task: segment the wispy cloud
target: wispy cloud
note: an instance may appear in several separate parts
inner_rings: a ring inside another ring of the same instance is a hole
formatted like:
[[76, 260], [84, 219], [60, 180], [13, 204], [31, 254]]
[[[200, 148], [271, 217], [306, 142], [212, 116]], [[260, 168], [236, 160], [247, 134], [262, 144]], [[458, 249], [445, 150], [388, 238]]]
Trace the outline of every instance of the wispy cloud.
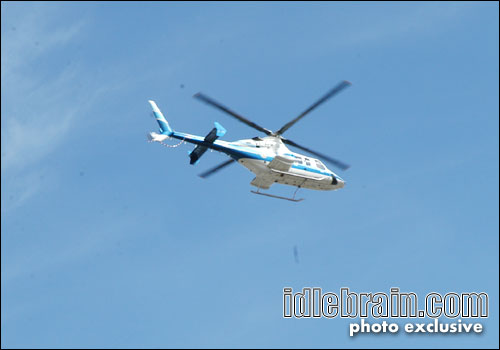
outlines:
[[75, 68], [64, 68], [55, 76], [45, 76], [36, 72], [37, 60], [75, 39], [82, 27], [81, 23], [53, 28], [49, 26], [55, 14], [39, 8], [40, 11], [34, 11], [22, 12], [22, 18], [17, 17], [15, 23], [2, 29], [2, 148], [1, 166], [3, 176], [9, 171], [22, 168], [48, 154], [60, 141], [70, 128], [76, 113], [68, 98], [73, 92], [71, 81], [76, 73]]
[[77, 121], [102, 93], [105, 87], [94, 88], [92, 80], [83, 73], [82, 63], [77, 60], [67, 65], [53, 67], [62, 54], [79, 41], [81, 34], [86, 28], [84, 21], [60, 21], [61, 14], [57, 6], [39, 6], [35, 4], [27, 9], [12, 8], [2, 3], [2, 31], [1, 52], [2, 70], [1, 81], [2, 85], [1, 128], [1, 163], [2, 183], [8, 191], [2, 191], [2, 213], [20, 206], [44, 187], [40, 183], [40, 162], [47, 158], [51, 153], [69, 139], [68, 135], [74, 130]]
[[54, 23], [61, 23], [55, 20], [57, 15], [55, 9], [44, 6], [39, 6], [33, 5], [30, 11], [17, 11], [13, 14], [11, 11], [18, 10], [3, 6], [2, 11], [8, 13], [2, 16], [2, 21], [7, 18], [7, 14], [14, 15], [6, 25], [2, 26], [2, 61], [1, 65], [2, 73], [2, 83], [20, 75], [24, 75], [24, 70], [28, 64], [36, 63], [37, 59], [55, 49], [65, 45], [75, 39], [80, 31], [84, 27], [83, 22], [64, 24], [54, 27]]
[[[46, 155], [60, 142], [62, 137], [68, 132], [75, 117], [76, 112], [72, 106], [65, 102], [65, 98], [71, 93], [66, 87], [71, 79], [71, 73], [64, 71], [60, 77], [55, 79], [38, 90], [22, 89], [19, 95], [6, 101], [8, 105], [2, 113], [2, 158], [1, 165], [3, 174], [8, 171], [21, 168], [37, 160]], [[31, 84], [35, 81], [29, 81], [24, 83]], [[5, 83], [6, 89], [10, 88]], [[20, 77], [21, 81], [26, 78]]]
[[129, 238], [123, 235], [126, 228], [133, 225], [135, 218], [130, 217], [126, 220], [121, 219], [111, 220], [104, 225], [101, 223], [88, 223], [77, 230], [72, 232], [71, 236], [65, 238], [58, 241], [50, 242], [51, 246], [46, 249], [53, 249], [53, 254], [47, 254], [46, 250], [42, 250], [39, 246], [31, 245], [24, 247], [25, 254], [20, 254], [10, 257], [9, 261], [2, 265], [2, 283], [7, 283], [19, 277], [22, 277], [32, 273], [37, 273], [53, 269], [64, 268], [68, 263], [87, 258], [91, 254], [116, 248], [113, 242]]
[[10, 210], [13, 210], [21, 206], [41, 189], [43, 184], [43, 180], [45, 177], [46, 169], [38, 169], [40, 170], [27, 172], [26, 174], [18, 174], [14, 177], [10, 177], [2, 181], [2, 186], [10, 189], [2, 194], [1, 201], [2, 215]]

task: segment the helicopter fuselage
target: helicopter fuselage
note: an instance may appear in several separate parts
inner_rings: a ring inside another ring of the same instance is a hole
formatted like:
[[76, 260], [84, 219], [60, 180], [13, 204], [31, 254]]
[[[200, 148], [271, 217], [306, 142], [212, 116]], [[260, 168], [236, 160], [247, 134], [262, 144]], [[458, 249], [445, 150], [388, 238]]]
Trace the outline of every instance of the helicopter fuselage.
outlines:
[[[344, 187], [345, 183], [340, 177], [326, 167], [320, 160], [290, 151], [285, 145], [294, 147], [314, 155], [344, 170], [349, 168], [348, 164], [310, 149], [282, 136], [286, 131], [309, 113], [352, 84], [344, 80], [338, 84], [300, 114], [276, 131], [265, 128], [235, 112], [211, 98], [201, 93], [194, 94], [195, 98], [229, 115], [239, 121], [267, 135], [263, 137], [258, 137], [230, 142], [219, 140], [227, 131], [218, 122], [214, 122], [214, 128], [204, 137], [174, 131], [170, 126], [160, 110], [153, 100], [149, 100], [154, 116], [160, 127], [160, 134], [152, 133], [148, 135], [149, 142], [162, 142], [170, 137], [183, 141], [197, 145], [189, 154], [190, 164], [196, 164], [205, 153], [209, 149], [225, 153], [230, 159], [202, 173], [199, 177], [206, 178], [237, 161], [256, 175], [250, 184], [258, 188], [256, 194], [297, 202], [303, 200], [294, 198], [299, 188], [306, 188], [316, 190], [336, 190]], [[291, 198], [265, 193], [261, 193], [259, 189], [268, 189], [275, 183], [298, 187]]]
[[176, 139], [208, 148], [216, 151], [223, 152], [254, 173], [257, 177], [250, 183], [256, 187], [266, 189], [275, 183], [316, 190], [336, 190], [344, 187], [344, 181], [339, 176], [329, 169], [318, 159], [296, 153], [289, 150], [277, 136], [258, 137], [230, 142], [221, 140], [216, 140], [212, 142], [207, 142], [204, 137], [173, 131], [169, 136]]

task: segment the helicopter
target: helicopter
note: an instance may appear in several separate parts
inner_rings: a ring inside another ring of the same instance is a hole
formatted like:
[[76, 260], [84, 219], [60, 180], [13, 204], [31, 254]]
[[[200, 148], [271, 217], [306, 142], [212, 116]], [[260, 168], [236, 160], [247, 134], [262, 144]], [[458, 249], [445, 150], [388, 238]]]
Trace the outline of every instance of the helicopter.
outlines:
[[[228, 108], [200, 92], [194, 95], [195, 98], [226, 113], [241, 122], [267, 135], [229, 142], [218, 139], [226, 134], [226, 130], [219, 122], [214, 122], [214, 128], [204, 137], [178, 132], [173, 130], [156, 104], [153, 100], [149, 100], [155, 118], [160, 128], [159, 133], [153, 132], [148, 134], [148, 142], [158, 142], [169, 147], [174, 147], [186, 142], [191, 143], [197, 146], [189, 153], [190, 164], [196, 164], [208, 149], [224, 153], [231, 158], [226, 161], [200, 174], [201, 178], [206, 178], [235, 162], [239, 163], [255, 174], [255, 178], [251, 181], [251, 185], [257, 187], [257, 191], [250, 190], [255, 194], [296, 202], [303, 200], [295, 198], [297, 191], [301, 188], [316, 190], [337, 190], [344, 187], [345, 181], [339, 176], [327, 168], [321, 160], [329, 163], [343, 170], [349, 169], [349, 165], [336, 159], [302, 146], [291, 140], [283, 137], [283, 133], [316, 108], [349, 86], [350, 82], [344, 80], [337, 85], [299, 115], [274, 132], [255, 123]], [[260, 191], [269, 189], [275, 183], [297, 187], [292, 197], [284, 197]], [[295, 147], [317, 157], [315, 158], [297, 153], [291, 151], [287, 146]], [[179, 144], [173, 146], [165, 144], [164, 141], [171, 138], [180, 140]]]

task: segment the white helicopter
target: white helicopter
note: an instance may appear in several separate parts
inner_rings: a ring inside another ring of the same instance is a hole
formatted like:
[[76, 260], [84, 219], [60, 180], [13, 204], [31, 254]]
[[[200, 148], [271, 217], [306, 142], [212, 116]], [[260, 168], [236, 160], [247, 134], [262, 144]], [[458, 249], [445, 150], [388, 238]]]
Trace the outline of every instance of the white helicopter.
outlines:
[[[152, 132], [148, 135], [149, 141], [162, 143], [169, 138], [181, 140], [179, 145], [185, 142], [197, 145], [190, 154], [190, 164], [196, 164], [204, 153], [209, 149], [225, 153], [230, 159], [202, 173], [200, 177], [205, 178], [237, 161], [256, 175], [251, 184], [259, 189], [251, 193], [297, 202], [303, 200], [294, 198], [299, 188], [306, 188], [316, 190], [336, 190], [344, 187], [345, 181], [329, 169], [318, 159], [306, 156], [290, 151], [285, 145], [293, 146], [316, 156], [344, 170], [350, 167], [347, 164], [297, 144], [289, 139], [285, 138], [281, 135], [307, 114], [351, 84], [347, 81], [342, 81], [297, 117], [286, 124], [277, 131], [273, 132], [252, 122], [205, 95], [197, 93], [194, 97], [230, 115], [240, 121], [266, 134], [268, 136], [230, 142], [217, 140], [227, 132], [219, 123], [215, 122], [215, 127], [204, 137], [178, 132], [173, 130], [154, 101], [150, 100], [154, 115], [160, 127], [160, 133]], [[284, 197], [260, 192], [261, 189], [269, 189], [274, 182], [297, 187], [292, 198]]]

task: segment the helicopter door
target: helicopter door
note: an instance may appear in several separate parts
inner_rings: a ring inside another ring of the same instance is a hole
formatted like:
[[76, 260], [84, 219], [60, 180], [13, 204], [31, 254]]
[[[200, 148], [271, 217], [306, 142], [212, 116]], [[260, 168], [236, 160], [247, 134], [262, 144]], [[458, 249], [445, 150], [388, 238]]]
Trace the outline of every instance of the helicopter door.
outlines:
[[273, 170], [276, 170], [282, 172], [288, 172], [294, 161], [293, 159], [282, 156], [275, 156], [274, 158], [267, 166]]

